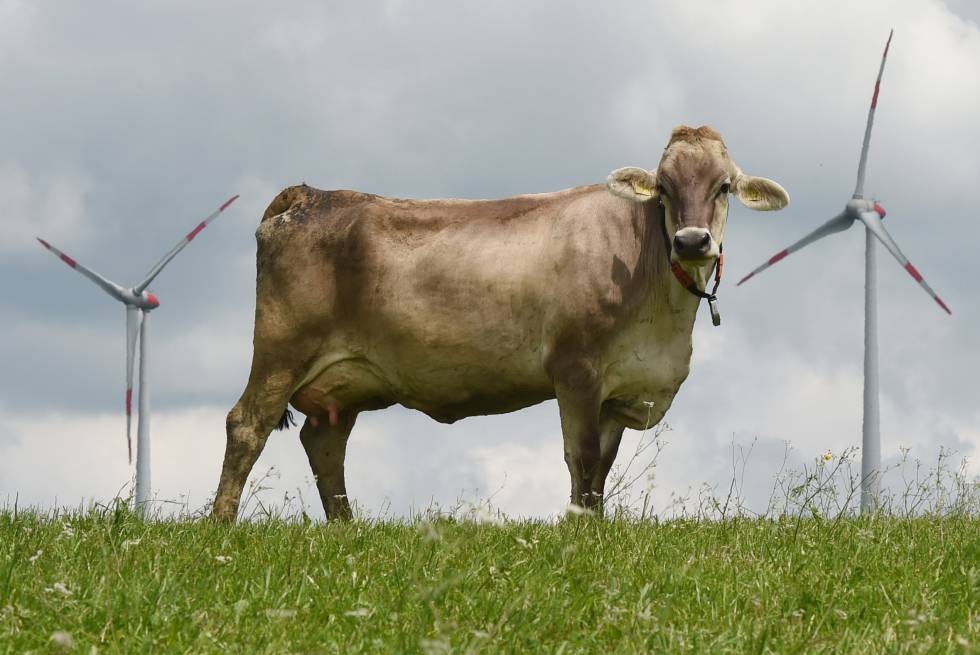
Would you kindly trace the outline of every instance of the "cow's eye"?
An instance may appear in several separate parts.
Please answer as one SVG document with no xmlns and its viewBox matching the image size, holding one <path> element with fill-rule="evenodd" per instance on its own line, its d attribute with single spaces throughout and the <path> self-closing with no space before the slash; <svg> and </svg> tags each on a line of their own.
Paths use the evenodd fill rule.
<svg viewBox="0 0 980 655">
<path fill-rule="evenodd" d="M 726 183 L 722 184 L 719 190 L 719 195 L 727 195 L 730 191 L 730 183 L 726 182 Z"/>
</svg>

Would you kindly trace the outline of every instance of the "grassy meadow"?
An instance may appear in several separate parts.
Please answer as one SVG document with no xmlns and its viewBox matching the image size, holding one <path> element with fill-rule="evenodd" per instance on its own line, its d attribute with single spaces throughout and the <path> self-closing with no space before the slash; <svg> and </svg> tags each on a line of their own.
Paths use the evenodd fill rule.
<svg viewBox="0 0 980 655">
<path fill-rule="evenodd" d="M 187 508 L 146 521 L 125 500 L 73 510 L 45 511 L 0 506 L 0 653 L 525 653 L 626 653 L 649 652 L 728 653 L 980 653 L 980 480 L 953 466 L 945 450 L 932 467 L 905 459 L 885 468 L 877 512 L 860 516 L 856 506 L 860 488 L 854 451 L 820 456 L 798 470 L 781 469 L 775 476 L 767 510 L 754 514 L 742 495 L 749 449 L 732 449 L 732 483 L 721 489 L 703 487 L 672 509 L 653 511 L 649 494 L 666 427 L 657 427 L 616 469 L 607 488 L 606 517 L 575 515 L 552 521 L 507 520 L 483 506 L 432 509 L 409 520 L 388 517 L 327 524 L 309 520 L 304 508 L 264 504 L 262 479 L 252 482 L 243 504 L 244 519 L 235 525 L 218 524 Z"/>
<path fill-rule="evenodd" d="M 268 519 L 227 526 L 200 519 L 143 521 L 121 504 L 68 514 L 0 512 L 0 652 L 156 653 L 545 652 L 980 653 L 980 523 L 973 515 L 920 516 L 736 518 L 709 521 L 577 517 L 557 522 L 473 522 L 449 518 L 327 524 Z"/>
</svg>

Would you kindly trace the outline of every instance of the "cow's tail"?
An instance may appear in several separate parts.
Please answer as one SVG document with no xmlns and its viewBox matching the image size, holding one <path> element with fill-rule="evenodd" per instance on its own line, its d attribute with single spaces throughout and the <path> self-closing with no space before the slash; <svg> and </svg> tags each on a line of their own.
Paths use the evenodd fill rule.
<svg viewBox="0 0 980 655">
<path fill-rule="evenodd" d="M 292 426 L 296 425 L 292 412 L 287 407 L 278 422 L 275 429 L 280 431 L 285 430 Z"/>
</svg>

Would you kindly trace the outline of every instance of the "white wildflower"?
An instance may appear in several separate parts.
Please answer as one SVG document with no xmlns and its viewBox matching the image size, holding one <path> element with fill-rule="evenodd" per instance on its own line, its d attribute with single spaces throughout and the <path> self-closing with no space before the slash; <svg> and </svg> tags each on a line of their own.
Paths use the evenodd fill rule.
<svg viewBox="0 0 980 655">
<path fill-rule="evenodd" d="M 233 560 L 231 556 L 221 555 L 217 555 L 214 559 L 218 562 L 222 564 L 225 564 Z"/>
<path fill-rule="evenodd" d="M 141 543 L 141 539 L 129 539 L 124 541 L 123 541 L 121 545 L 124 549 L 128 549 L 129 547 L 138 545 Z"/>
<path fill-rule="evenodd" d="M 41 556 L 43 554 L 43 550 L 39 548 L 34 555 L 28 558 L 28 562 L 32 563 L 36 562 Z"/>
<path fill-rule="evenodd" d="M 902 623 L 911 626 L 915 626 L 923 624 L 927 621 L 927 617 L 924 615 L 913 610 L 909 610 L 908 614 L 909 618 Z"/>
<path fill-rule="evenodd" d="M 345 612 L 345 616 L 358 617 L 368 617 L 371 613 L 371 609 L 362 607 L 356 609 Z"/>
<path fill-rule="evenodd" d="M 470 514 L 473 521 L 480 524 L 503 525 L 504 521 L 497 515 L 491 512 L 486 507 L 474 507 Z"/>
<path fill-rule="evenodd" d="M 65 584 L 61 582 L 56 582 L 50 587 L 45 588 L 45 591 L 51 593 L 57 592 L 67 597 L 73 595 L 73 592 L 67 588 Z"/>
<path fill-rule="evenodd" d="M 67 651 L 73 649 L 75 644 L 73 638 L 70 633 L 62 630 L 58 630 L 53 633 L 50 638 L 51 643 L 57 648 Z"/>
<path fill-rule="evenodd" d="M 436 639 L 421 639 L 419 643 L 420 648 L 425 655 L 447 655 L 453 652 L 451 641 L 444 637 Z"/>
<path fill-rule="evenodd" d="M 286 619 L 295 617 L 297 613 L 295 609 L 275 608 L 266 609 L 265 613 L 267 617 L 272 618 Z"/>
<path fill-rule="evenodd" d="M 585 508 L 579 505 L 573 503 L 569 504 L 566 510 L 567 514 L 571 515 L 584 516 L 590 516 L 594 514 L 593 510 Z"/>
</svg>

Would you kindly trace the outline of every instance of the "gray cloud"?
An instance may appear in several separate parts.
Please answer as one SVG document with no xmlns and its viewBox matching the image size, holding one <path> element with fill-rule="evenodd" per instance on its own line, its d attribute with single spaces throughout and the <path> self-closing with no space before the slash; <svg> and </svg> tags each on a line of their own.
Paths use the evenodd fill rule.
<svg viewBox="0 0 980 655">
<path fill-rule="evenodd" d="M 897 28 L 879 105 L 868 173 L 869 188 L 889 209 L 887 224 L 900 245 L 955 311 L 950 320 L 883 253 L 879 260 L 883 419 L 886 452 L 911 444 L 926 451 L 949 441 L 976 448 L 977 282 L 969 273 L 976 236 L 980 90 L 968 82 L 980 74 L 980 31 L 972 4 L 931 0 L 789 6 L 773 1 L 678 6 L 672 3 L 311 3 L 174 3 L 150 8 L 121 3 L 90 6 L 0 1 L 0 68 L 7 89 L 0 115 L 0 193 L 5 200 L 0 251 L 0 411 L 6 417 L 73 417 L 35 433 L 70 460 L 86 445 L 70 434 L 72 422 L 90 432 L 120 411 L 123 383 L 123 312 L 31 241 L 37 233 L 118 282 L 135 280 L 203 215 L 235 191 L 243 198 L 154 283 L 164 305 L 153 315 L 153 406 L 194 433 L 180 443 L 213 459 L 184 480 L 202 496 L 213 483 L 223 441 L 222 413 L 234 402 L 247 377 L 254 285 L 254 228 L 265 205 L 282 186 L 298 182 L 410 197 L 494 197 L 594 183 L 621 165 L 654 166 L 672 125 L 709 123 L 720 129 L 744 170 L 778 179 L 794 197 L 790 209 L 770 216 L 733 207 L 726 243 L 729 277 L 722 290 L 723 329 L 697 326 L 693 371 L 667 418 L 675 427 L 659 489 L 679 489 L 726 477 L 726 446 L 732 439 L 778 445 L 786 438 L 808 456 L 860 440 L 863 236 L 857 229 L 819 243 L 737 290 L 733 280 L 837 211 L 851 192 L 868 100 L 887 27 Z M 550 404 L 511 416 L 473 419 L 445 428 L 400 408 L 363 418 L 355 434 L 351 491 L 376 505 L 388 494 L 399 512 L 432 496 L 448 502 L 464 487 L 490 492 L 500 484 L 502 461 L 511 462 L 503 497 L 512 512 L 543 513 L 565 495 L 555 407 Z M 0 459 L 19 462 L 0 476 L 0 495 L 26 487 L 45 467 L 38 452 L 15 448 L 12 428 L 0 436 Z M 83 474 L 66 470 L 64 480 L 33 489 L 36 500 L 87 493 Z M 306 458 L 294 447 L 279 447 L 285 489 L 301 480 Z M 177 463 L 166 470 L 179 477 L 181 456 L 161 443 L 158 452 Z M 757 460 L 759 471 L 778 465 L 767 455 Z"/>
</svg>

